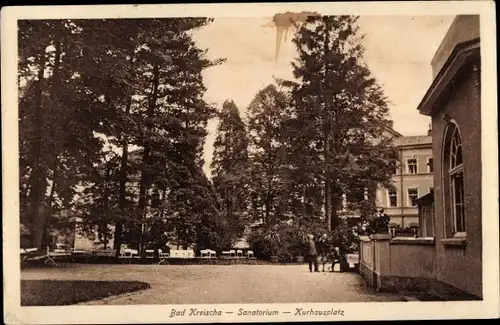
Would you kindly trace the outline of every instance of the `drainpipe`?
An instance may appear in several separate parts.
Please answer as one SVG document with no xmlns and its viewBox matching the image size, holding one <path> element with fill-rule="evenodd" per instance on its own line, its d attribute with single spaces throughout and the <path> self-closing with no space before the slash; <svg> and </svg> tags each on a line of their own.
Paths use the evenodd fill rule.
<svg viewBox="0 0 500 325">
<path fill-rule="evenodd" d="M 402 225 L 400 226 L 404 227 L 404 204 L 405 198 L 404 194 L 403 177 L 404 168 L 403 166 L 404 162 L 403 155 L 403 148 L 404 147 L 400 146 L 400 161 L 401 159 L 400 168 L 400 179 L 401 199 L 401 217 Z"/>
</svg>

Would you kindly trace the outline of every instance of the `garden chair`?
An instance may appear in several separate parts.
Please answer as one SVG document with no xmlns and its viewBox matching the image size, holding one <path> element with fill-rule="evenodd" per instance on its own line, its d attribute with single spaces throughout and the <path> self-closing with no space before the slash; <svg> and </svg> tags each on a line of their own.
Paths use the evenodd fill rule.
<svg viewBox="0 0 500 325">
<path fill-rule="evenodd" d="M 49 246 L 47 246 L 46 253 L 46 254 L 41 256 L 41 260 L 42 258 L 44 260 L 44 264 L 49 264 L 50 262 L 53 266 L 57 266 L 57 264 L 55 261 L 55 257 L 57 256 L 61 256 L 61 255 L 55 252 L 51 252 Z"/>
<path fill-rule="evenodd" d="M 210 256 L 210 250 L 206 249 L 202 250 L 200 250 L 200 257 L 203 258 L 209 258 Z"/>
<path fill-rule="evenodd" d="M 218 260 L 216 251 L 212 250 L 209 250 L 210 258 L 210 262 L 212 262 L 214 264 L 218 264 Z"/>
<path fill-rule="evenodd" d="M 236 257 L 236 251 L 234 250 L 230 250 L 229 253 L 229 257 Z"/>
<path fill-rule="evenodd" d="M 210 261 L 211 255 L 211 251 L 209 249 L 205 249 L 200 251 L 200 255 L 202 260 L 202 263 L 204 263 L 208 264 Z"/>
<path fill-rule="evenodd" d="M 31 248 L 21 249 L 21 260 L 28 261 L 28 260 L 33 261 L 43 261 L 44 264 L 48 264 L 50 263 L 55 266 L 57 266 L 57 265 L 53 257 L 51 256 L 50 251 L 48 246 L 45 254 L 39 254 L 39 252 L 37 248 Z"/>
<path fill-rule="evenodd" d="M 129 263 L 131 263 L 131 260 L 135 257 L 139 255 L 138 250 L 132 249 L 127 249 L 129 248 L 125 249 L 124 249 L 122 254 L 121 257 L 122 258 L 128 259 Z"/>
<path fill-rule="evenodd" d="M 154 250 L 152 249 L 147 249 L 149 250 L 145 250 L 145 258 L 151 259 L 155 258 L 154 254 Z"/>
<path fill-rule="evenodd" d="M 21 252 L 20 252 L 22 261 L 23 260 L 26 260 L 34 257 L 37 255 L 38 249 L 36 248 L 27 248 L 25 249 L 21 248 Z"/>
<path fill-rule="evenodd" d="M 252 264 L 257 264 L 255 256 L 254 257 L 254 252 L 251 250 L 250 250 L 246 252 L 247 258 L 251 265 Z"/>
<path fill-rule="evenodd" d="M 158 249 L 159 261 L 158 265 L 167 265 L 169 264 L 168 259 L 170 256 L 170 254 L 168 253 L 162 253 L 164 252 L 160 249 Z"/>
<path fill-rule="evenodd" d="M 236 256 L 239 258 L 243 257 L 243 251 L 240 249 L 239 248 L 236 252 Z"/>
</svg>

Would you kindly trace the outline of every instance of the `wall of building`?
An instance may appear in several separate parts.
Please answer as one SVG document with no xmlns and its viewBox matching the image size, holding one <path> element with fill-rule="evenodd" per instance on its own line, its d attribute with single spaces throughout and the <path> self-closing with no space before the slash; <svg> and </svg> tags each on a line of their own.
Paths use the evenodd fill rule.
<svg viewBox="0 0 500 325">
<path fill-rule="evenodd" d="M 432 143 L 432 138 L 426 135 L 421 137 L 402 137 L 395 140 L 395 145 L 402 144 L 401 151 L 401 163 L 403 167 L 402 175 L 398 167 L 397 173 L 393 175 L 392 179 L 397 195 L 397 206 L 391 207 L 387 189 L 381 187 L 377 190 L 376 199 L 377 206 L 384 209 L 387 214 L 391 217 L 391 223 L 396 224 L 402 227 L 406 227 L 414 225 L 418 225 L 418 207 L 412 205 L 408 195 L 408 188 L 416 188 L 418 192 L 418 198 L 428 193 L 433 186 L 434 182 L 433 174 L 428 171 L 428 158 L 433 158 Z M 417 159 L 417 174 L 408 174 L 407 159 Z M 412 146 L 410 141 L 418 141 L 419 146 Z"/>
<path fill-rule="evenodd" d="M 390 244 L 390 264 L 391 276 L 404 277 L 431 278 L 436 278 L 436 273 L 435 252 L 433 242 L 427 242 L 406 238 L 403 240 L 394 238 Z"/>
<path fill-rule="evenodd" d="M 430 292 L 432 282 L 435 281 L 436 275 L 435 252 L 432 239 L 423 239 L 407 238 L 391 239 L 385 235 L 373 235 L 369 238 L 365 237 L 361 238 L 360 253 L 360 263 L 359 268 L 361 276 L 365 279 L 368 284 L 378 290 L 387 291 L 403 292 L 416 290 L 422 292 Z"/>
<path fill-rule="evenodd" d="M 476 84 L 478 76 L 471 73 L 455 84 L 455 88 L 445 100 L 438 113 L 432 118 L 433 138 L 433 147 L 436 154 L 434 179 L 435 187 L 435 230 L 437 257 L 437 276 L 439 280 L 478 296 L 482 296 L 482 254 L 481 179 L 481 147 L 480 92 Z M 446 180 L 441 167 L 442 163 L 442 146 L 446 123 L 441 113 L 446 113 L 449 118 L 455 120 L 459 128 L 462 140 L 464 161 L 464 180 L 466 227 L 466 244 L 458 247 L 451 242 L 446 243 L 446 219 L 445 203 L 443 199 L 443 185 Z"/>
<path fill-rule="evenodd" d="M 466 291 L 438 280 L 438 260 L 433 238 L 390 238 L 390 236 L 379 234 L 361 238 L 359 272 L 367 283 L 378 291 L 385 291 L 403 293 L 417 292 L 437 296 L 444 300 L 474 300 L 478 298 Z"/>
<path fill-rule="evenodd" d="M 434 205 L 433 201 L 429 201 L 419 207 L 419 237 L 435 237 L 434 222 L 435 224 L 434 217 Z"/>
</svg>

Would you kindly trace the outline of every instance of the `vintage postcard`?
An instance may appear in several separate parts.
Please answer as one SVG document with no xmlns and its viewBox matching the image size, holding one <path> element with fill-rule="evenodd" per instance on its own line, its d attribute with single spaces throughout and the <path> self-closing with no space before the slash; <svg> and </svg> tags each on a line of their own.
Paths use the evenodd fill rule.
<svg viewBox="0 0 500 325">
<path fill-rule="evenodd" d="M 349 2 L 219 4 L 45 6 L 1 8 L 2 99 L 4 320 L 8 324 L 204 323 L 497 318 L 499 314 L 499 247 L 495 5 L 489 1 L 423 1 L 415 2 Z"/>
</svg>

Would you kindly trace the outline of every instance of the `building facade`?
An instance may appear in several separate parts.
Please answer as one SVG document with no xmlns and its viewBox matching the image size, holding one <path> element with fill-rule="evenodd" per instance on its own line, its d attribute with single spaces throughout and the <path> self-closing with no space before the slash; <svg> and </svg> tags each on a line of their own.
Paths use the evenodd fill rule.
<svg viewBox="0 0 500 325">
<path fill-rule="evenodd" d="M 432 61 L 434 79 L 418 108 L 420 113 L 432 117 L 432 135 L 434 190 L 417 199 L 421 227 L 419 231 L 420 237 L 393 237 L 388 234 L 377 234 L 361 238 L 360 249 L 360 273 L 367 282 L 378 290 L 401 292 L 413 291 L 439 297 L 443 300 L 477 300 L 483 298 L 482 196 L 481 83 L 480 73 L 481 67 L 479 28 L 479 16 L 460 16 L 455 18 Z"/>
<path fill-rule="evenodd" d="M 431 63 L 433 68 L 434 80 L 418 108 L 421 114 L 431 116 L 432 122 L 433 151 L 435 152 L 434 193 L 434 232 L 436 256 L 436 278 L 440 281 L 478 297 L 482 297 L 482 260 L 481 167 L 481 84 L 480 73 L 481 69 L 479 19 L 478 15 L 465 15 L 456 17 Z"/>
<path fill-rule="evenodd" d="M 434 186 L 433 169 L 433 160 L 432 139 L 430 135 L 414 136 L 403 136 L 399 134 L 393 138 L 394 145 L 400 150 L 400 161 L 392 177 L 394 187 L 389 189 L 381 187 L 377 190 L 376 197 L 376 203 L 378 208 L 384 209 L 385 213 L 390 216 L 390 223 L 392 227 L 402 227 L 400 228 L 418 227 L 419 223 L 418 216 L 417 198 L 418 198 L 432 191 Z"/>
</svg>

